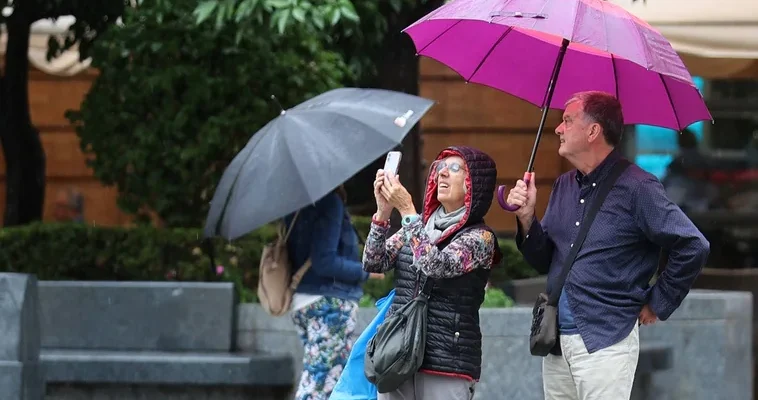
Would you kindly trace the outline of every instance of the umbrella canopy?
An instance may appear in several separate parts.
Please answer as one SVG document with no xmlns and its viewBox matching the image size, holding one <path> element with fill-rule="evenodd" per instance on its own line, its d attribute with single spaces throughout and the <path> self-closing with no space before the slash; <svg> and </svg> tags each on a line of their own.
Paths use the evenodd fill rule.
<svg viewBox="0 0 758 400">
<path fill-rule="evenodd" d="M 412 39 L 419 54 L 442 62 L 469 81 L 493 87 L 521 98 L 539 107 L 562 109 L 565 102 L 577 91 L 599 90 L 614 94 L 622 104 L 626 124 L 645 124 L 680 130 L 697 121 L 712 119 L 703 99 L 679 56 L 666 39 L 650 25 L 618 6 L 604 0 L 454 0 L 432 12 L 404 30 Z M 556 64 L 563 57 L 552 98 L 548 100 L 546 96 Z M 563 56 L 561 50 L 563 39 L 569 40 Z"/>
<path fill-rule="evenodd" d="M 214 194 L 204 230 L 205 237 L 220 235 L 230 240 L 234 239 L 318 200 L 385 153 L 398 145 L 412 128 L 433 105 L 433 101 L 405 93 L 376 89 L 341 88 L 324 93 L 286 111 L 263 127 L 234 158 L 223 174 Z"/>
<path fill-rule="evenodd" d="M 613 94 L 622 104 L 625 124 L 645 124 L 680 130 L 697 121 L 713 120 L 702 96 L 678 55 L 662 35 L 645 22 L 617 6 L 604 0 L 453 0 L 425 16 L 404 30 L 412 38 L 418 53 L 443 63 L 471 82 L 482 84 L 510 93 L 542 108 L 543 112 L 526 172 L 531 173 L 549 108 L 563 109 L 567 100 L 577 92 L 602 91 Z M 504 199 L 505 186 L 499 186 L 497 198 L 501 208 L 514 212 L 518 207 L 507 204 Z"/>
</svg>

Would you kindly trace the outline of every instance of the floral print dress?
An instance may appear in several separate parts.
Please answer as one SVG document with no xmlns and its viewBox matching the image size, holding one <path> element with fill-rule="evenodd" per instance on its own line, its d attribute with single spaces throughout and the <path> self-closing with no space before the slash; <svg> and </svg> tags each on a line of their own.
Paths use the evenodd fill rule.
<svg viewBox="0 0 758 400">
<path fill-rule="evenodd" d="M 356 317 L 358 306 L 356 302 L 332 297 L 323 297 L 317 301 L 292 312 L 292 318 L 304 347 L 303 366 L 303 372 L 295 394 L 295 400 L 328 400 L 346 364 L 353 346 Z"/>
</svg>

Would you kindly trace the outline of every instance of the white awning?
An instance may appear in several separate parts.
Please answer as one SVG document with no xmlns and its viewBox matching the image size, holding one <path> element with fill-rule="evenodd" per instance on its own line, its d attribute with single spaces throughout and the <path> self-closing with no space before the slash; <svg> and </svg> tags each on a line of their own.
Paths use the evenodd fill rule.
<svg viewBox="0 0 758 400">
<path fill-rule="evenodd" d="M 758 0 L 639 0 L 610 0 L 647 22 L 660 31 L 671 43 L 674 49 L 679 52 L 693 75 L 708 76 L 721 76 L 738 75 L 749 69 L 751 74 L 758 74 L 758 4 Z"/>
</svg>

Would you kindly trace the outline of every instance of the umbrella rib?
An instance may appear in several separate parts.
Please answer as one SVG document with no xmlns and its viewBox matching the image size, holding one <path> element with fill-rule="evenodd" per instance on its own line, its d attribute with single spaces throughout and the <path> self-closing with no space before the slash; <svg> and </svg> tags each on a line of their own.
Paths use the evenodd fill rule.
<svg viewBox="0 0 758 400">
<path fill-rule="evenodd" d="M 472 80 L 476 74 L 490 55 L 494 50 L 500 43 L 513 29 L 510 25 L 505 31 L 498 39 L 490 48 L 487 52 L 485 56 L 481 58 L 481 60 L 473 72 L 466 80 L 467 82 Z"/>
<path fill-rule="evenodd" d="M 334 109 L 331 108 L 327 110 L 325 109 L 315 109 L 301 110 L 297 113 L 317 113 L 336 114 L 342 117 L 352 120 L 365 127 L 372 131 L 376 131 L 380 133 L 385 137 L 392 141 L 394 141 L 393 139 L 385 134 L 384 131 L 374 129 L 374 128 L 362 121 L 348 114 L 342 113 L 340 109 Z M 333 104 L 340 104 L 346 108 L 354 108 L 352 104 L 346 103 L 338 103 L 334 102 Z M 384 114 L 389 117 L 393 117 L 397 115 L 394 114 Z"/>
<path fill-rule="evenodd" d="M 294 168 L 297 172 L 297 176 L 302 186 L 305 190 L 311 203 L 315 203 L 318 199 L 312 199 L 311 194 L 309 190 L 305 180 L 304 180 L 299 167 L 297 161 L 292 153 L 290 143 L 287 135 L 282 135 L 283 142 L 284 142 L 288 150 L 286 153 L 290 159 Z M 313 132 L 321 132 L 321 131 L 310 126 L 302 121 L 295 115 L 294 116 L 290 115 L 292 122 L 297 124 L 303 126 L 303 129 L 309 129 Z M 302 144 L 298 142 L 297 146 L 302 146 Z"/>
<path fill-rule="evenodd" d="M 640 26 L 636 21 L 627 18 L 626 20 L 630 22 L 634 27 L 637 31 L 638 34 L 635 36 L 645 56 L 645 60 L 646 64 L 645 67 L 649 70 L 652 66 L 652 57 L 649 52 L 649 48 L 645 44 L 643 40 L 644 36 L 642 34 Z"/>
<path fill-rule="evenodd" d="M 423 47 L 423 48 L 416 52 L 416 56 L 417 55 L 421 54 L 424 50 L 445 34 L 462 21 L 462 19 L 458 19 L 449 27 L 444 30 L 438 35 Z"/>
<path fill-rule="evenodd" d="M 619 82 L 617 73 L 617 69 L 615 63 L 615 58 L 613 54 L 609 53 L 610 55 L 613 73 L 614 81 L 614 95 L 618 101 L 619 98 Z"/>
<path fill-rule="evenodd" d="M 261 138 L 254 143 L 244 160 L 241 164 L 239 169 L 235 175 L 233 180 L 230 186 L 229 193 L 226 197 L 224 204 L 220 212 L 218 220 L 214 229 L 214 234 L 218 234 L 219 230 L 223 223 L 225 216 L 227 207 L 236 194 L 236 186 L 240 173 L 244 168 L 253 153 L 253 151 L 260 143 L 263 139 Z M 259 131 L 256 135 L 265 135 L 271 129 L 269 124 L 266 125 L 268 126 L 264 127 L 265 131 L 261 132 Z"/>
<path fill-rule="evenodd" d="M 676 107 L 675 107 L 669 90 L 664 78 L 662 74 L 658 73 L 658 75 L 662 83 L 667 95 L 667 99 L 668 99 L 676 121 L 676 125 L 680 131 L 683 127 L 681 126 L 679 118 L 677 114 Z"/>
</svg>

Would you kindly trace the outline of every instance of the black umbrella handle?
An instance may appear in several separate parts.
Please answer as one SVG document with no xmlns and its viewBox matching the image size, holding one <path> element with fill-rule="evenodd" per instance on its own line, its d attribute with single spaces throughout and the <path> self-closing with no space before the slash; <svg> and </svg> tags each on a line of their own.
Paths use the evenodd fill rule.
<svg viewBox="0 0 758 400">
<path fill-rule="evenodd" d="M 538 130 L 531 154 L 527 169 L 524 178 L 525 183 L 529 186 L 529 174 L 532 173 L 537 151 L 550 107 L 556 84 L 567 48 L 569 44 L 569 40 L 564 38 L 556 60 L 545 98 L 543 101 L 543 110 Z M 505 185 L 500 185 L 497 192 L 497 199 L 500 206 L 505 210 L 510 212 L 514 212 L 520 209 L 520 206 L 508 204 L 504 198 L 506 187 Z"/>
</svg>

